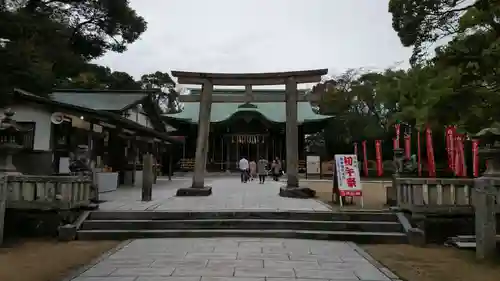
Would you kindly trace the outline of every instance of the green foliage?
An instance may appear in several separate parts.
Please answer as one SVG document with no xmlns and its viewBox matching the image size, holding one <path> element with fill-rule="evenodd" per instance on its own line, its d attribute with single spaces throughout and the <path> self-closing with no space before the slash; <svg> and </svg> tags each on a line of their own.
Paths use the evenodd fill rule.
<svg viewBox="0 0 500 281">
<path fill-rule="evenodd" d="M 499 0 L 421 0 L 417 1 L 413 0 L 390 0 L 389 5 L 389 11 L 392 15 L 394 29 L 397 33 L 401 41 L 404 46 L 413 46 L 414 50 L 411 62 L 416 63 L 422 60 L 428 49 L 434 43 L 441 39 L 446 38 L 453 37 L 479 30 L 489 30 L 497 32 L 500 31 L 500 25 L 498 18 L 500 11 L 499 4 Z"/>
<path fill-rule="evenodd" d="M 153 73 L 141 76 L 141 80 L 142 88 L 147 89 L 161 89 L 163 94 L 156 96 L 156 102 L 164 112 L 177 112 L 180 110 L 179 93 L 175 89 L 175 83 L 169 74 L 162 72 L 158 71 Z"/>
<path fill-rule="evenodd" d="M 325 131 L 326 147 L 339 146 L 352 141 L 380 139 L 389 141 L 394 135 L 393 125 L 397 120 L 421 131 L 429 125 L 438 135 L 445 125 L 456 125 L 460 131 L 474 133 L 500 121 L 500 40 L 500 0 L 390 0 L 389 10 L 393 18 L 393 27 L 404 46 L 414 46 L 413 54 L 410 60 L 412 67 L 407 70 L 362 73 L 349 71 L 330 82 L 325 100 L 320 106 L 321 112 L 333 114 L 338 117 Z M 448 39 L 447 43 L 438 46 L 433 57 L 429 59 L 428 48 L 444 41 L 440 39 Z M 344 83 L 345 77 L 349 77 L 348 83 Z"/>
<path fill-rule="evenodd" d="M 85 88 L 104 87 L 96 84 L 103 81 L 87 64 L 89 60 L 102 56 L 107 51 L 123 52 L 127 45 L 135 41 L 146 29 L 146 22 L 131 9 L 126 0 L 27 0 L 23 1 L 9 1 L 7 6 L 0 10 L 0 32 L 2 41 L 7 43 L 0 47 L 0 60 L 2 64 L 0 68 L 0 90 L 2 94 L 17 86 L 40 95 L 48 93 L 53 87 L 68 84 L 70 80 L 76 78 L 76 84 Z M 105 82 L 112 88 L 141 87 L 127 73 L 113 73 L 114 79 Z"/>
</svg>

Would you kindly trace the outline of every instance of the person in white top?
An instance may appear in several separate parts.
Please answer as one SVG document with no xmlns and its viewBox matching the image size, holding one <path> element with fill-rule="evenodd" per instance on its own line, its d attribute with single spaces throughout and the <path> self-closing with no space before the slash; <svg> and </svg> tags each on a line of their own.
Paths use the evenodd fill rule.
<svg viewBox="0 0 500 281">
<path fill-rule="evenodd" d="M 244 157 L 242 157 L 239 162 L 239 168 L 241 172 L 241 182 L 246 183 L 248 179 L 248 174 L 249 164 L 248 160 Z"/>
</svg>

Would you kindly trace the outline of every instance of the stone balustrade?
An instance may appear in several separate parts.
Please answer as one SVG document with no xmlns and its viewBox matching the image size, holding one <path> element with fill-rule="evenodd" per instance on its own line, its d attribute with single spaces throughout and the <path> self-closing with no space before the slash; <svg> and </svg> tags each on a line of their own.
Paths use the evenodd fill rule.
<svg viewBox="0 0 500 281">
<path fill-rule="evenodd" d="M 474 183 L 474 179 L 458 178 L 422 178 L 400 177 L 393 178 L 393 196 L 398 207 L 404 210 L 415 212 L 446 212 L 450 213 L 463 212 L 473 212 Z"/>
<path fill-rule="evenodd" d="M 477 195 L 475 180 L 470 178 L 422 178 L 400 177 L 395 177 L 393 180 L 392 192 L 388 189 L 388 199 L 393 200 L 400 209 L 413 212 L 432 213 L 438 212 L 453 213 L 473 212 L 475 205 L 475 198 Z M 497 185 L 497 196 L 496 211 L 500 213 L 500 189 Z"/>
<path fill-rule="evenodd" d="M 90 178 L 79 176 L 45 176 L 23 175 L 8 175 L 4 177 L 7 194 L 6 203 L 6 207 L 11 209 L 54 210 L 64 210 L 86 206 L 90 205 L 92 180 Z"/>
</svg>

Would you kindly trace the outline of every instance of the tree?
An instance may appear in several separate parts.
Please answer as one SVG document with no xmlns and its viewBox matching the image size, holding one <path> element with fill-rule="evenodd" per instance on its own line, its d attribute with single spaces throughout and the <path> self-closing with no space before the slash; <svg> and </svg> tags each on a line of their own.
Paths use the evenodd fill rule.
<svg viewBox="0 0 500 281">
<path fill-rule="evenodd" d="M 137 90 L 141 89 L 141 84 L 132 77 L 128 73 L 116 71 L 112 72 L 110 68 L 95 64 L 88 64 L 83 67 L 82 71 L 75 76 L 64 80 L 57 84 L 57 88 L 69 88 L 113 90 Z"/>
<path fill-rule="evenodd" d="M 0 88 L 4 93 L 15 87 L 20 87 L 38 94 L 48 93 L 52 88 L 72 78 L 79 76 L 82 83 L 90 83 L 95 79 L 90 75 L 83 74 L 86 70 L 86 65 L 89 60 L 99 57 L 109 50 L 121 52 L 125 50 L 126 45 L 135 41 L 146 29 L 146 22 L 131 9 L 126 0 L 18 0 L 8 2 L 5 9 L 0 10 L 0 35 L 9 42 L 4 47 L 0 47 L 0 60 L 3 64 L 0 68 Z M 116 73 L 115 80 L 131 84 L 131 80 L 123 74 Z"/>
<path fill-rule="evenodd" d="M 126 50 L 126 46 L 134 42 L 147 29 L 147 22 L 129 7 L 129 0 L 27 0 L 20 9 L 26 11 L 30 14 L 50 17 L 51 19 L 60 24 L 67 26 L 70 32 L 68 42 L 70 47 L 74 52 L 82 55 L 85 59 L 89 60 L 102 56 L 107 51 L 122 52 Z"/>
<path fill-rule="evenodd" d="M 40 94 L 47 93 L 54 85 L 55 81 L 59 78 L 76 74 L 78 68 L 84 65 L 84 61 L 77 55 L 68 50 L 66 42 L 66 27 L 58 23 L 52 21 L 48 18 L 40 16 L 34 16 L 21 12 L 0 11 L 0 33 L 4 38 L 8 40 L 4 47 L 0 47 L 0 61 L 2 61 L 2 65 L 0 69 L 1 82 L 0 87 L 6 90 L 21 86 L 25 89 Z"/>
<path fill-rule="evenodd" d="M 498 0 L 422 0 L 418 1 L 410 0 L 390 0 L 389 5 L 389 11 L 392 15 L 393 19 L 393 28 L 397 33 L 403 45 L 408 47 L 413 45 L 414 49 L 411 60 L 412 64 L 420 61 L 427 52 L 428 48 L 441 39 L 467 33 L 473 30 L 493 30 L 498 34 L 500 30 L 500 24 L 497 20 L 500 13 Z"/>
<path fill-rule="evenodd" d="M 175 83 L 169 74 L 164 72 L 157 71 L 153 73 L 147 74 L 141 76 L 141 83 L 143 89 L 160 89 L 162 94 L 156 95 L 155 97 L 155 101 L 164 112 L 169 112 L 171 113 L 180 111 L 179 93 L 175 89 Z"/>
</svg>

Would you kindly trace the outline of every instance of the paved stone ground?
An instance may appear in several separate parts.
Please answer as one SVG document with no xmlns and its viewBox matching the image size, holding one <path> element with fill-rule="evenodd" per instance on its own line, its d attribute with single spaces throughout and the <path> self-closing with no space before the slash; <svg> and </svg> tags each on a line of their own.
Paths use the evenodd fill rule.
<svg viewBox="0 0 500 281">
<path fill-rule="evenodd" d="M 382 281 L 399 280 L 393 274 L 386 269 L 375 266 L 366 258 L 366 253 L 355 245 L 347 242 L 341 242 L 283 239 L 245 238 L 191 239 L 179 239 L 143 239 L 135 240 L 113 254 L 104 258 L 72 281 L 265 281 L 306 280 L 327 281 Z"/>
<path fill-rule="evenodd" d="M 283 198 L 278 196 L 279 188 L 284 183 L 269 181 L 262 185 L 255 181 L 249 182 L 245 184 L 240 182 L 239 177 L 227 177 L 209 178 L 206 183 L 212 186 L 213 190 L 213 195 L 206 197 L 175 197 L 176 190 L 180 187 L 188 187 L 191 183 L 191 178 L 186 177 L 182 178 L 174 178 L 171 182 L 161 177 L 153 188 L 153 201 L 149 202 L 140 202 L 141 190 L 138 186 L 134 188 L 129 187 L 121 188 L 114 192 L 102 194 L 100 198 L 109 201 L 99 205 L 101 210 L 147 210 L 170 211 L 210 211 L 233 210 L 279 211 L 289 211 L 293 210 L 312 211 L 329 211 L 327 206 L 314 199 L 299 199 Z"/>
</svg>

